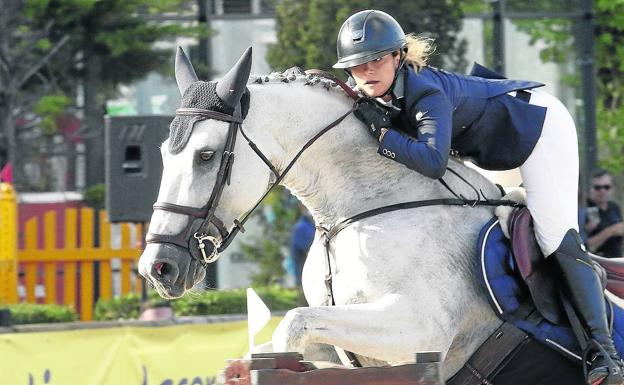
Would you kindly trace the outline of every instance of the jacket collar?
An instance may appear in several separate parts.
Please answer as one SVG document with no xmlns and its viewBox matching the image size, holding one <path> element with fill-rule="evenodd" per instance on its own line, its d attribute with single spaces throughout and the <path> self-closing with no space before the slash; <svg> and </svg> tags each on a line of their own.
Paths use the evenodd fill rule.
<svg viewBox="0 0 624 385">
<path fill-rule="evenodd" d="M 406 72 L 405 66 L 401 68 L 398 75 L 392 91 L 392 101 L 386 102 L 380 98 L 376 98 L 376 101 L 383 105 L 397 109 L 401 109 L 401 105 L 400 105 L 399 101 L 405 97 L 404 92 L 405 88 L 404 84 L 406 79 L 405 71 Z"/>
</svg>

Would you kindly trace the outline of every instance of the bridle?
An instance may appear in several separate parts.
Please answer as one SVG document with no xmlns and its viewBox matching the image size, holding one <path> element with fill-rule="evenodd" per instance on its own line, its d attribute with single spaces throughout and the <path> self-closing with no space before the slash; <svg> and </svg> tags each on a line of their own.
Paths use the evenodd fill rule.
<svg viewBox="0 0 624 385">
<path fill-rule="evenodd" d="M 264 199 L 285 177 L 305 150 L 328 131 L 340 123 L 356 109 L 356 103 L 346 112 L 329 124 L 306 142 L 281 173 L 277 169 L 250 138 L 245 133 L 242 126 L 241 105 L 240 100 L 232 115 L 201 108 L 180 108 L 175 111 L 177 116 L 199 116 L 229 123 L 228 134 L 217 176 L 211 195 L 206 204 L 200 208 L 159 201 L 153 205 L 154 210 L 160 210 L 190 217 L 186 227 L 178 233 L 172 235 L 158 234 L 150 232 L 146 235 L 146 243 L 159 243 L 172 244 L 188 250 L 190 255 L 205 267 L 218 259 L 219 254 L 227 248 L 239 231 L 244 232 L 244 225 L 247 220 Z M 249 146 L 271 171 L 275 179 L 267 190 L 251 209 L 240 219 L 234 219 L 230 231 L 223 222 L 215 213 L 220 201 L 225 186 L 230 184 L 230 179 L 235 157 L 236 136 L 239 131 Z M 310 70 L 305 73 L 325 77 L 337 83 L 352 99 L 356 100 L 360 97 L 343 82 L 332 75 L 319 70 Z M 193 238 L 197 241 L 196 247 L 201 254 L 201 259 L 197 259 L 193 253 L 190 243 Z M 208 228 L 211 224 L 218 230 L 221 240 L 209 234 Z M 202 224 L 193 230 L 200 219 Z"/>
<path fill-rule="evenodd" d="M 313 137 L 307 141 L 287 165 L 281 174 L 277 169 L 249 137 L 245 133 L 242 126 L 241 107 L 240 100 L 232 115 L 199 108 L 179 108 L 175 115 L 200 116 L 229 123 L 228 134 L 216 180 L 208 202 L 201 208 L 179 205 L 167 202 L 156 202 L 153 206 L 154 210 L 160 210 L 188 216 L 189 220 L 185 228 L 177 234 L 171 235 L 156 234 L 149 232 L 146 237 L 146 243 L 169 243 L 187 249 L 192 258 L 197 260 L 204 267 L 218 259 L 219 254 L 227 248 L 239 231 L 244 232 L 244 225 L 247 220 L 264 199 L 284 178 L 305 150 L 331 129 L 338 125 L 357 108 L 360 96 L 345 83 L 327 72 L 319 70 L 309 70 L 305 73 L 323 77 L 333 81 L 345 91 L 354 101 L 351 108 L 322 129 Z M 229 185 L 232 168 L 234 163 L 236 138 L 239 131 L 249 146 L 273 173 L 275 180 L 252 208 L 240 219 L 233 219 L 232 230 L 228 230 L 221 219 L 216 216 L 215 212 L 226 184 Z M 336 305 L 333 293 L 333 278 L 330 254 L 330 242 L 340 231 L 356 221 L 373 216 L 398 210 L 437 205 L 448 205 L 469 207 L 482 206 L 496 206 L 500 205 L 517 206 L 516 202 L 487 198 L 463 177 L 448 167 L 447 169 L 472 188 L 476 194 L 476 199 L 469 199 L 453 191 L 442 178 L 438 179 L 442 185 L 453 194 L 454 198 L 441 198 L 399 203 L 369 210 L 338 222 L 328 229 L 316 226 L 324 246 L 327 263 L 325 281 L 328 296 L 325 305 Z M 339 355 L 344 352 L 346 359 L 356 366 L 361 366 L 357 358 L 353 353 L 337 348 Z M 208 234 L 208 227 L 212 224 L 219 232 L 222 241 Z M 201 259 L 195 257 L 190 243 L 192 239 L 196 240 Z M 201 224 L 193 231 L 194 224 L 200 220 Z M 207 253 L 207 242 L 210 247 Z"/>
<path fill-rule="evenodd" d="M 208 228 L 210 224 L 214 225 L 223 239 L 227 238 L 229 234 L 222 220 L 214 214 L 225 186 L 229 182 L 234 159 L 234 151 L 237 133 L 243 120 L 240 115 L 240 108 L 236 109 L 232 115 L 204 109 L 194 108 L 179 108 L 175 114 L 179 116 L 200 116 L 225 122 L 229 122 L 228 135 L 214 186 L 207 203 L 201 208 L 179 205 L 158 200 L 153 206 L 154 210 L 160 210 L 183 215 L 190 217 L 186 226 L 181 232 L 172 235 L 158 234 L 150 232 L 146 235 L 146 243 L 167 243 L 176 245 L 189 250 L 190 255 L 195 258 L 189 246 L 191 232 L 197 220 L 203 220 L 193 235 L 193 238 L 197 240 L 198 248 L 202 255 L 203 264 L 213 263 L 217 258 L 219 243 L 215 237 L 208 235 Z M 209 253 L 206 253 L 206 241 L 213 246 Z"/>
<path fill-rule="evenodd" d="M 218 259 L 219 254 L 227 248 L 239 231 L 244 232 L 244 225 L 250 216 L 272 190 L 281 182 L 303 153 L 308 148 L 322 136 L 340 123 L 357 108 L 360 96 L 341 80 L 322 70 L 309 70 L 305 73 L 326 78 L 334 82 L 343 89 L 354 102 L 350 109 L 323 128 L 313 137 L 307 141 L 287 165 L 281 173 L 246 134 L 242 127 L 241 106 L 240 100 L 232 115 L 201 108 L 179 108 L 175 114 L 179 116 L 199 116 L 229 123 L 228 134 L 216 180 L 209 199 L 203 207 L 199 208 L 158 201 L 153 206 L 154 210 L 160 210 L 190 217 L 186 227 L 177 234 L 167 235 L 148 232 L 145 243 L 163 243 L 173 244 L 188 250 L 190 255 L 205 267 Z M 236 138 L 239 131 L 255 154 L 265 163 L 275 177 L 274 181 L 263 195 L 241 219 L 234 219 L 229 231 L 222 220 L 216 216 L 215 211 L 219 204 L 225 186 L 230 184 L 230 178 L 234 162 Z M 475 191 L 477 199 L 469 199 L 453 191 L 442 178 L 438 179 L 443 186 L 453 194 L 454 198 L 441 198 L 399 203 L 369 210 L 338 222 L 329 229 L 317 226 L 323 240 L 329 264 L 329 243 L 341 230 L 356 221 L 369 217 L 398 210 L 437 205 L 469 206 L 519 206 L 516 202 L 505 200 L 487 198 L 469 182 L 451 168 L 446 169 L 455 175 Z M 333 304 L 332 279 L 331 268 L 325 280 L 330 298 Z M 190 245 L 192 238 L 197 241 L 196 247 L 201 255 L 201 259 L 196 258 Z M 211 224 L 218 230 L 221 240 L 209 235 L 208 228 Z M 201 220 L 201 224 L 193 231 L 196 222 Z"/>
</svg>

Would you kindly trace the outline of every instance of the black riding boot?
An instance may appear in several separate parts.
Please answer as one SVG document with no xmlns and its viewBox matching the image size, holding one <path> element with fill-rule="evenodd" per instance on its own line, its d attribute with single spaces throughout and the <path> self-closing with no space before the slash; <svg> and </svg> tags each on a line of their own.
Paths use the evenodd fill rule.
<svg viewBox="0 0 624 385">
<path fill-rule="evenodd" d="M 560 272 L 565 291 L 589 336 L 590 342 L 588 347 L 590 355 L 588 356 L 591 361 L 587 374 L 588 385 L 624 385 L 623 373 L 623 364 L 614 346 L 609 329 L 607 318 L 603 289 L 593 266 L 591 258 L 583 248 L 579 235 L 575 230 L 570 229 L 566 234 L 559 247 L 552 256 Z"/>
</svg>

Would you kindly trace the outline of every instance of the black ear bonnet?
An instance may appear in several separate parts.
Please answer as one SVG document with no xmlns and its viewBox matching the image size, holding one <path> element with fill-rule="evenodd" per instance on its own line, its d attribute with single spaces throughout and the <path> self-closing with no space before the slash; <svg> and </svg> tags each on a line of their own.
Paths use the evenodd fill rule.
<svg viewBox="0 0 624 385">
<path fill-rule="evenodd" d="M 181 100 L 181 108 L 196 108 L 209 110 L 231 115 L 234 111 L 234 107 L 226 105 L 216 93 L 217 82 L 212 82 L 198 81 L 191 84 L 185 92 Z M 195 123 L 208 118 L 204 116 L 194 115 L 176 115 L 170 125 L 169 141 L 169 145 L 168 149 L 171 154 L 176 154 L 182 151 L 188 142 Z M 248 113 L 250 98 L 249 90 L 246 89 L 241 98 L 241 108 L 242 118 L 244 119 Z"/>
</svg>

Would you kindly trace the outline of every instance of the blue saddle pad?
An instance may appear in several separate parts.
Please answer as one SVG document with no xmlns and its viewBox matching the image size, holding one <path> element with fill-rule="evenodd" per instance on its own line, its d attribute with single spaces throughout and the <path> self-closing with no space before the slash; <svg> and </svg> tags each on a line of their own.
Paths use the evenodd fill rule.
<svg viewBox="0 0 624 385">
<path fill-rule="evenodd" d="M 493 218 L 481 229 L 478 240 L 478 276 L 487 293 L 489 301 L 494 311 L 501 319 L 512 322 L 514 325 L 545 345 L 571 358 L 581 360 L 581 350 L 570 326 L 553 324 L 545 320 L 537 321 L 533 323 L 523 319 L 514 318 L 514 315 L 523 303 L 530 301 L 530 293 L 516 268 L 512 254 L 510 241 L 504 236 L 497 218 Z M 622 357 L 624 350 L 624 310 L 614 304 L 612 317 L 613 325 L 613 337 L 616 348 Z"/>
</svg>

